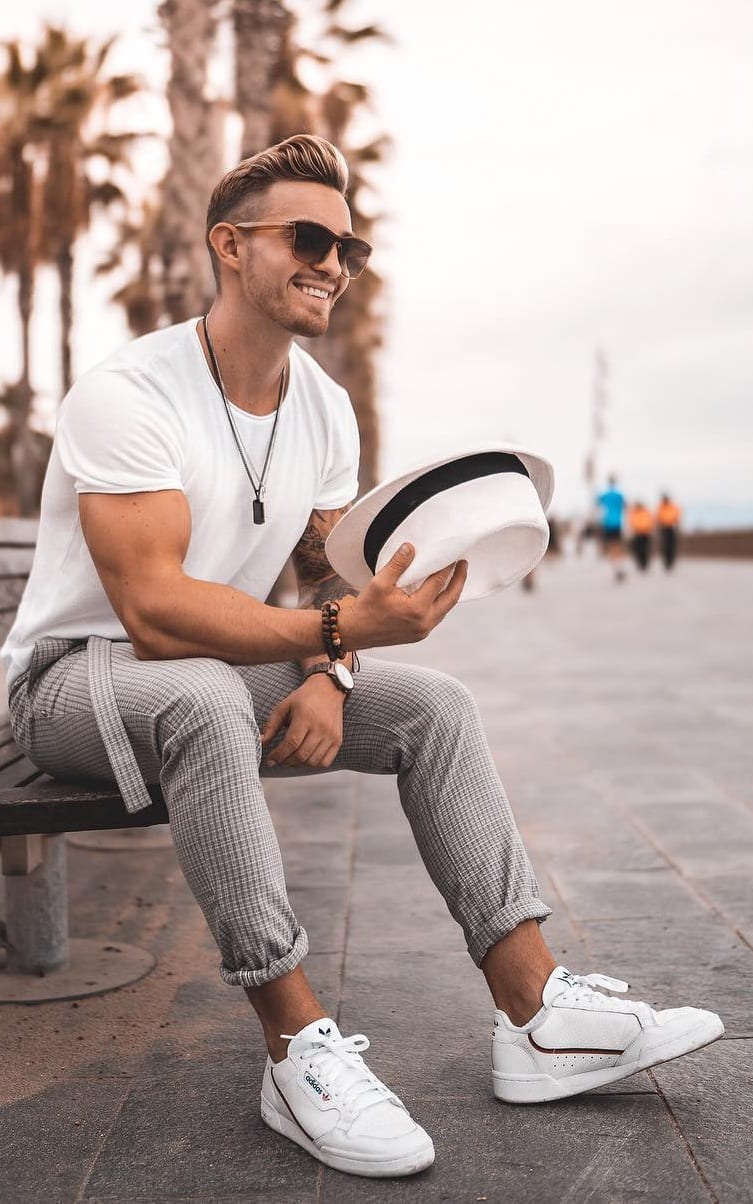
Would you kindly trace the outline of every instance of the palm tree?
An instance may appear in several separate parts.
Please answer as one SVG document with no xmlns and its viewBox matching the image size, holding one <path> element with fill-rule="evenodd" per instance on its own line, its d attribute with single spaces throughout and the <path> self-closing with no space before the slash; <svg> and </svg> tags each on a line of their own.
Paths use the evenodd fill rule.
<svg viewBox="0 0 753 1204">
<path fill-rule="evenodd" d="M 20 42 L 12 41 L 4 44 L 6 63 L 0 82 L 0 266 L 4 272 L 17 277 L 17 301 L 21 330 L 21 375 L 18 382 L 5 388 L 0 403 L 8 416 L 7 459 L 13 488 L 22 516 L 33 512 L 35 501 L 32 484 L 34 478 L 35 448 L 28 424 L 33 400 L 29 337 L 36 269 L 39 261 L 39 225 L 38 220 L 40 193 L 38 165 L 33 154 L 33 141 L 37 131 L 35 104 L 36 90 L 42 78 L 43 66 L 37 58 L 27 67 Z"/>
<path fill-rule="evenodd" d="M 124 191 L 116 179 L 126 177 L 130 165 L 128 153 L 141 136 L 133 133 L 109 133 L 106 125 L 111 106 L 137 93 L 143 86 L 137 75 L 108 75 L 105 64 L 115 39 L 95 47 L 86 39 L 71 38 L 63 29 L 47 27 L 37 56 L 44 65 L 44 78 L 35 98 L 40 127 L 40 148 L 47 155 L 41 215 L 41 242 L 45 257 L 55 266 L 60 282 L 60 332 L 62 389 L 65 394 L 72 384 L 71 339 L 73 320 L 72 294 L 75 244 L 79 235 L 90 226 L 93 210 L 125 202 Z M 94 182 L 90 175 L 93 163 L 106 165 L 107 176 Z"/>
<path fill-rule="evenodd" d="M 207 206 L 213 185 L 223 168 L 221 139 L 218 135 L 216 109 L 205 95 L 209 57 L 217 27 L 216 0 L 163 0 L 158 11 L 167 34 L 172 60 L 172 67 L 167 94 L 173 121 L 173 129 L 169 144 L 169 167 L 163 184 L 160 238 L 164 272 L 165 307 L 171 321 L 178 322 L 204 311 L 212 294 L 211 272 L 202 237 Z"/>
<path fill-rule="evenodd" d="M 328 335 L 315 352 L 323 367 L 347 389 L 352 400 L 358 423 L 361 442 L 359 485 L 361 493 L 368 492 L 378 481 L 379 431 L 376 366 L 378 353 L 383 344 L 383 315 L 380 306 L 383 289 L 382 278 L 370 266 L 355 286 L 348 289 L 334 310 Z M 322 130 L 329 139 L 344 150 L 350 166 L 348 199 L 355 231 L 372 243 L 379 218 L 370 212 L 363 199 L 372 189 L 369 170 L 382 161 L 389 142 L 384 136 L 362 144 L 349 145 L 348 132 L 354 112 L 369 101 L 368 90 L 362 85 L 337 81 L 331 85 L 321 100 Z"/>
<path fill-rule="evenodd" d="M 109 254 L 95 268 L 96 275 L 108 275 L 121 269 L 129 258 L 135 260 L 137 271 L 111 296 L 114 302 L 123 306 L 130 330 L 136 337 L 153 331 L 159 324 L 164 312 L 164 274 L 161 253 L 161 203 L 159 197 L 140 201 L 134 214 L 127 214 L 117 224 L 115 241 Z"/>
<path fill-rule="evenodd" d="M 241 158 L 250 156 L 276 141 L 272 128 L 278 108 L 275 86 L 279 73 L 279 63 L 284 54 L 284 42 L 292 27 L 293 19 L 280 0 L 233 0 L 232 15 L 235 38 L 235 105 L 243 121 L 241 144 Z"/>
<path fill-rule="evenodd" d="M 348 197 L 355 228 L 370 242 L 378 219 L 370 215 L 363 198 L 371 188 L 369 173 L 383 157 L 388 139 L 378 138 L 363 144 L 350 142 L 350 129 L 355 115 L 369 104 L 369 90 L 362 84 L 346 82 L 339 78 L 341 60 L 349 46 L 385 37 L 376 25 L 352 28 L 343 24 L 340 17 L 349 0 L 322 0 L 321 14 L 324 25 L 320 50 L 301 46 L 296 26 L 290 20 L 283 29 L 277 65 L 272 72 L 272 121 L 267 140 L 273 143 L 300 131 L 317 132 L 343 149 L 351 169 Z M 349 391 L 356 415 L 361 439 L 360 489 L 364 493 L 377 482 L 379 444 L 376 393 L 376 356 L 382 342 L 382 317 L 379 307 L 383 281 L 370 269 L 347 291 L 334 309 L 327 337 L 305 343 L 308 349 L 328 372 Z M 311 92 L 301 80 L 301 68 L 305 59 L 316 63 L 331 82 L 320 92 Z"/>
<path fill-rule="evenodd" d="M 38 504 L 40 473 L 49 444 L 31 429 L 32 390 L 29 339 L 36 269 L 42 262 L 52 262 L 60 278 L 61 366 L 64 392 L 71 386 L 72 281 L 75 244 L 78 234 L 88 226 L 93 208 L 123 199 L 122 189 L 111 177 L 92 182 L 88 166 L 97 159 L 116 169 L 122 168 L 126 151 L 137 135 L 110 135 L 103 124 L 112 104 L 133 94 L 141 86 L 134 76 L 106 75 L 105 62 L 111 43 L 96 48 L 85 40 L 69 38 L 65 31 L 48 26 L 31 54 L 18 41 L 4 42 L 5 67 L 0 79 L 0 267 L 18 280 L 17 300 L 21 327 L 22 369 L 19 383 L 5 387 L 0 405 L 8 413 L 8 443 L 17 503 L 22 514 L 32 514 Z M 95 129 L 94 118 L 100 118 L 100 130 Z"/>
</svg>

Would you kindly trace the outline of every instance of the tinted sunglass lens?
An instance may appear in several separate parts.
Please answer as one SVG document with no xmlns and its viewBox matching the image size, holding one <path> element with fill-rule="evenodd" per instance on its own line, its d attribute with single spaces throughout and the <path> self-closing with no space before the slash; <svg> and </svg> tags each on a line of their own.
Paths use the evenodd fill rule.
<svg viewBox="0 0 753 1204">
<path fill-rule="evenodd" d="M 367 265 L 370 253 L 370 249 L 360 240 L 344 240 L 341 264 L 346 275 L 351 278 L 356 278 L 362 274 Z"/>
<path fill-rule="evenodd" d="M 371 249 L 367 243 L 360 239 L 349 237 L 338 239 L 335 234 L 325 227 L 316 223 L 302 221 L 296 223 L 293 245 L 293 254 L 300 261 L 312 266 L 322 263 L 330 253 L 333 244 L 338 243 L 338 260 L 342 271 L 348 278 L 356 278 L 363 272 L 367 264 Z"/>
<path fill-rule="evenodd" d="M 315 223 L 298 222 L 295 227 L 295 235 L 293 247 L 293 253 L 300 261 L 312 265 L 320 263 L 327 257 L 335 240 L 334 236 L 326 228 Z"/>
</svg>

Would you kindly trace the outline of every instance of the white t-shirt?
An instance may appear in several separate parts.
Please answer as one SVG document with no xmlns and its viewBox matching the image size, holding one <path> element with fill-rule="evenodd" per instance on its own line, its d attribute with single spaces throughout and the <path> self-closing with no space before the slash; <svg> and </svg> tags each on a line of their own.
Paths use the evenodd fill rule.
<svg viewBox="0 0 753 1204">
<path fill-rule="evenodd" d="M 128 638 L 104 591 L 81 531 L 77 494 L 183 490 L 190 506 L 192 530 L 183 570 L 193 578 L 231 585 L 263 601 L 303 532 L 312 510 L 341 508 L 356 496 L 359 450 L 357 424 L 347 393 L 330 379 L 308 353 L 296 345 L 291 346 L 289 387 L 280 412 L 276 441 L 266 479 L 265 524 L 255 525 L 252 519 L 253 492 L 234 441 L 225 409 L 199 343 L 195 319 L 141 337 L 82 376 L 63 400 L 43 491 L 37 547 L 31 572 L 15 621 L 1 652 L 10 685 L 29 665 L 35 641 L 45 636 L 86 639 L 91 634 L 122 641 Z M 255 417 L 233 406 L 234 417 L 258 483 L 275 416 Z"/>
</svg>

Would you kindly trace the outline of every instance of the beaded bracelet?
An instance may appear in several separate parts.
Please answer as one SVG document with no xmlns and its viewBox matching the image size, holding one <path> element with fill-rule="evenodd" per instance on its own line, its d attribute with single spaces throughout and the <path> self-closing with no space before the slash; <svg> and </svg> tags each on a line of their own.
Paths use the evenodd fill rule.
<svg viewBox="0 0 753 1204">
<path fill-rule="evenodd" d="M 340 604 L 335 601 L 326 601 L 322 607 L 322 638 L 325 652 L 331 661 L 343 659 L 347 654 L 343 647 L 338 622 L 338 617 L 340 610 Z"/>
</svg>

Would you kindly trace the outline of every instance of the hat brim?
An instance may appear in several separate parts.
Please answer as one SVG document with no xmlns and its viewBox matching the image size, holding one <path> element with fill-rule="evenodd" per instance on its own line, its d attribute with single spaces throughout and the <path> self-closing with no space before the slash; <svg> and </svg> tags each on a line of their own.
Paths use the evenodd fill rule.
<svg viewBox="0 0 753 1204">
<path fill-rule="evenodd" d="M 542 457 L 516 445 L 502 444 L 484 444 L 457 452 L 415 467 L 377 486 L 357 502 L 334 527 L 327 540 L 325 550 L 331 565 L 345 581 L 359 589 L 364 588 L 374 575 L 365 555 L 364 542 L 371 524 L 397 494 L 424 475 L 472 456 L 500 452 L 517 456 L 524 466 L 541 505 L 543 526 L 543 514 L 550 504 L 554 488 L 554 474 L 551 464 Z M 538 562 L 546 547 L 545 539 L 536 545 L 538 549 L 521 569 L 502 574 L 486 587 L 480 580 L 470 590 L 473 565 L 469 556 L 470 574 L 463 598 L 480 596 L 520 578 Z"/>
</svg>

